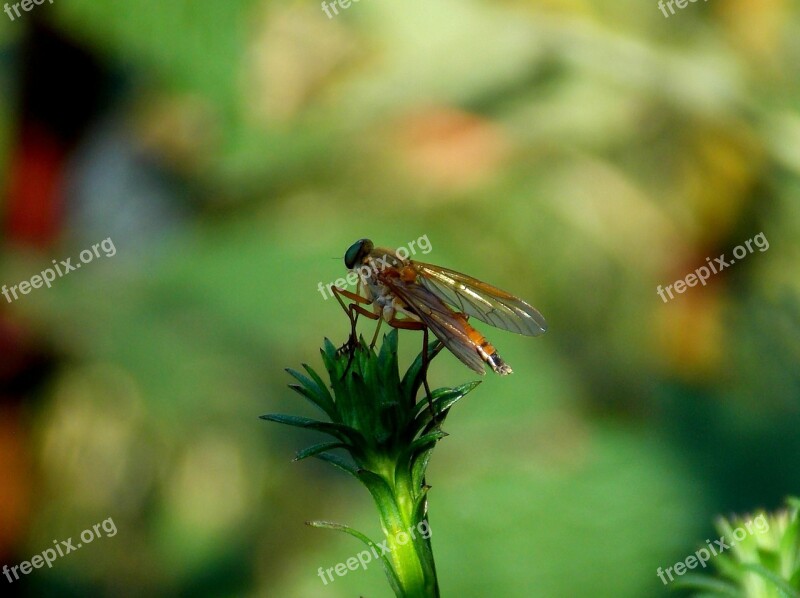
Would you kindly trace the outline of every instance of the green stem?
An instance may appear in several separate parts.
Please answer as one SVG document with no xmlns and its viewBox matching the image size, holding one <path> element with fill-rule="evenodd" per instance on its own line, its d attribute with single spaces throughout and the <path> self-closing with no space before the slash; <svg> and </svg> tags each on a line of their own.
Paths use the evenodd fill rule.
<svg viewBox="0 0 800 598">
<path fill-rule="evenodd" d="M 404 475 L 395 481 L 392 475 L 381 475 L 387 485 L 381 490 L 376 489 L 372 494 L 380 513 L 381 524 L 386 540 L 386 545 L 390 551 L 388 556 L 398 580 L 402 598 L 438 598 L 439 592 L 433 556 L 429 540 L 430 536 L 430 528 L 426 519 L 421 519 L 415 512 L 416 499 L 422 488 L 415 491 L 411 483 L 411 476 Z M 390 466 L 389 471 L 394 471 Z"/>
</svg>

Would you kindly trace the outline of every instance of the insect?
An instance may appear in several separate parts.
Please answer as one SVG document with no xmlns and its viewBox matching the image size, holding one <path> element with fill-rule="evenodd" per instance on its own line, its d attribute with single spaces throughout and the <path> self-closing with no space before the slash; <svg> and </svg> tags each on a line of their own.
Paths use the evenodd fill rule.
<svg viewBox="0 0 800 598">
<path fill-rule="evenodd" d="M 425 335 L 423 358 L 427 358 L 427 334 L 429 329 L 443 345 L 468 367 L 483 375 L 487 364 L 496 374 L 505 375 L 512 373 L 512 369 L 500 356 L 492 345 L 467 320 L 471 316 L 495 327 L 530 336 L 538 336 L 547 331 L 546 321 L 536 309 L 520 298 L 470 276 L 438 266 L 401 258 L 391 249 L 375 247 L 370 239 L 360 239 L 345 252 L 344 261 L 347 269 L 358 272 L 360 279 L 356 294 L 333 286 L 334 295 L 350 317 L 352 331 L 348 344 L 355 342 L 355 324 L 359 314 L 379 322 L 370 346 L 375 344 L 381 323 L 385 320 L 390 326 L 401 329 L 423 330 Z M 340 296 L 354 302 L 346 307 Z M 357 293 L 363 287 L 364 295 Z M 372 306 L 371 312 L 365 306 Z"/>
</svg>

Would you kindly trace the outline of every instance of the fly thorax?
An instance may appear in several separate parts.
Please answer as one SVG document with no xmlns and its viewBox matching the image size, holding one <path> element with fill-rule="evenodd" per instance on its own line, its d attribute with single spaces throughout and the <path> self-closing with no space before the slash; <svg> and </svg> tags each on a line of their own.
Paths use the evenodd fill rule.
<svg viewBox="0 0 800 598">
<path fill-rule="evenodd" d="M 373 280 L 371 280 L 367 283 L 376 303 L 382 308 L 392 305 L 393 297 L 390 291 L 385 285 L 378 283 Z"/>
</svg>

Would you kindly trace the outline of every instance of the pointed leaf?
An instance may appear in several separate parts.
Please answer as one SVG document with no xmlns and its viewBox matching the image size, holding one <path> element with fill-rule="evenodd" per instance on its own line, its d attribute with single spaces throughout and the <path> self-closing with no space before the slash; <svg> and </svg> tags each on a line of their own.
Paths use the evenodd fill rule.
<svg viewBox="0 0 800 598">
<path fill-rule="evenodd" d="M 681 588 L 703 590 L 710 595 L 733 598 L 745 598 L 743 593 L 735 586 L 727 582 L 719 580 L 707 575 L 689 573 L 680 578 L 676 579 L 673 585 L 674 588 Z"/>
<path fill-rule="evenodd" d="M 313 455 L 316 458 L 329 463 L 341 470 L 352 475 L 358 480 L 358 467 L 353 463 L 338 455 L 332 453 L 324 452 Z"/>
<path fill-rule="evenodd" d="M 398 335 L 396 329 L 392 329 L 389 334 L 384 336 L 377 362 L 378 368 L 377 374 L 379 379 L 377 380 L 385 390 L 396 385 L 399 378 L 398 353 Z"/>
<path fill-rule="evenodd" d="M 317 382 L 318 376 L 307 365 L 303 364 L 307 371 L 312 372 L 316 379 L 312 380 L 299 372 L 291 368 L 286 368 L 286 372 L 300 382 L 301 388 L 294 384 L 289 385 L 290 387 L 304 395 L 327 414 L 332 421 L 337 421 L 337 415 L 334 402 L 326 386 Z"/>
<path fill-rule="evenodd" d="M 475 381 L 469 382 L 452 389 L 444 388 L 433 391 L 433 409 L 437 416 L 437 423 L 442 424 L 450 407 L 470 392 L 481 383 L 480 379 Z M 426 433 L 433 429 L 434 425 L 429 425 L 432 421 L 431 410 L 426 400 L 421 400 L 417 406 L 417 410 L 418 414 L 413 424 L 406 432 L 406 438 L 412 438 L 421 433 Z"/>
<path fill-rule="evenodd" d="M 412 483 L 414 488 L 421 488 L 425 486 L 425 474 L 433 449 L 430 449 L 417 455 L 417 456 L 411 463 L 411 469 Z"/>
<path fill-rule="evenodd" d="M 441 430 L 437 430 L 427 434 L 416 439 L 404 452 L 408 453 L 412 458 L 417 454 L 430 446 L 434 446 L 437 441 L 449 435 L 449 434 Z"/>
<path fill-rule="evenodd" d="M 428 486 L 421 486 L 420 494 L 416 497 L 413 512 L 413 521 L 422 521 L 426 519 L 427 513 L 427 496 L 429 488 Z"/>
<path fill-rule="evenodd" d="M 783 555 L 787 555 L 798 554 L 800 557 L 800 521 L 797 517 L 797 513 L 790 514 L 790 521 L 780 541 L 779 552 Z"/>
<path fill-rule="evenodd" d="M 725 554 L 719 554 L 715 559 L 714 563 L 716 568 L 717 568 L 723 577 L 727 577 L 736 580 L 741 580 L 744 574 L 740 569 L 738 564 L 727 555 Z"/>
<path fill-rule="evenodd" d="M 299 461 L 326 451 L 341 448 L 350 448 L 346 445 L 339 442 L 327 442 L 314 445 L 298 451 L 294 460 L 295 461 Z"/>
<path fill-rule="evenodd" d="M 791 578 L 789 582 L 791 587 L 800 589 L 800 568 L 798 568 L 794 573 Z"/>
<path fill-rule="evenodd" d="M 403 396 L 408 398 L 412 403 L 416 401 L 416 396 L 423 381 L 422 369 L 423 363 L 423 355 L 421 351 L 420 353 L 406 372 L 401 383 Z M 428 364 L 440 353 L 444 346 L 438 339 L 428 344 Z"/>
<path fill-rule="evenodd" d="M 339 362 L 339 357 L 337 354 L 337 350 L 329 338 L 324 338 L 323 347 L 319 350 L 326 370 L 328 372 L 332 382 L 336 378 L 341 376 L 338 366 Z"/>
<path fill-rule="evenodd" d="M 320 389 L 324 392 L 326 396 L 332 404 L 334 402 L 333 398 L 328 387 L 316 371 L 307 364 L 303 362 L 302 366 L 311 377 Z"/>
<path fill-rule="evenodd" d="M 434 406 L 442 405 L 442 411 L 476 388 L 481 382 L 481 380 L 476 380 L 451 388 L 443 388 L 437 389 L 432 392 L 432 398 Z M 418 414 L 430 411 L 427 400 L 420 400 L 415 407 L 415 412 Z"/>
<path fill-rule="evenodd" d="M 324 399 L 321 399 L 318 394 L 302 385 L 294 384 L 290 384 L 287 386 L 305 398 L 324 413 L 331 419 L 336 419 L 332 415 L 332 411 L 335 416 L 335 411 L 332 410 L 325 404 Z"/>
<path fill-rule="evenodd" d="M 364 446 L 366 441 L 360 432 L 350 427 L 343 424 L 331 422 L 323 422 L 304 417 L 279 414 L 267 414 L 259 417 L 262 419 L 296 427 L 316 430 L 333 436 L 343 441 L 356 446 Z"/>
<path fill-rule="evenodd" d="M 397 458 L 395 476 L 398 478 L 403 475 L 407 475 L 411 470 L 413 480 L 414 467 L 416 459 L 428 451 L 432 450 L 435 446 L 436 442 L 449 435 L 445 432 L 440 430 L 436 430 L 413 441 L 410 446 L 406 447 Z"/>
<path fill-rule="evenodd" d="M 307 521 L 307 525 L 318 528 L 329 529 L 346 533 L 360 540 L 372 550 L 375 550 L 374 554 L 377 554 L 377 549 L 380 548 L 378 544 L 371 540 L 368 536 L 346 525 L 331 522 L 321 521 Z M 386 573 L 393 590 L 397 596 L 403 596 L 403 591 L 400 581 L 391 563 L 381 550 L 380 559 L 383 563 Z"/>
<path fill-rule="evenodd" d="M 800 592 L 791 587 L 787 581 L 772 571 L 757 563 L 743 563 L 742 568 L 758 575 L 767 581 L 782 593 L 787 598 L 800 598 Z"/>
<path fill-rule="evenodd" d="M 361 469 L 357 472 L 357 476 L 368 489 L 373 496 L 374 497 L 386 501 L 392 501 L 394 495 L 392 489 L 384 478 L 371 471 L 365 469 Z"/>
</svg>

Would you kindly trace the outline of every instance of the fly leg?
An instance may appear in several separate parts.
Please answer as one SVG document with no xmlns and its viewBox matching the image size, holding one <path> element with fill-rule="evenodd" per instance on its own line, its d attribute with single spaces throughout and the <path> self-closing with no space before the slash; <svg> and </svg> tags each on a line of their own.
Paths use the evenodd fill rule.
<svg viewBox="0 0 800 598">
<path fill-rule="evenodd" d="M 348 340 L 338 351 L 342 351 L 346 348 L 353 349 L 357 343 L 357 338 L 356 327 L 358 315 L 362 314 L 371 319 L 378 318 L 374 314 L 362 308 L 359 304 L 364 304 L 368 305 L 373 302 L 360 295 L 334 286 L 331 288 L 335 297 L 347 315 L 351 325 L 351 331 Z M 347 306 L 341 298 L 344 297 L 354 302 Z"/>
<path fill-rule="evenodd" d="M 351 325 L 351 331 L 347 342 L 339 350 L 343 351 L 346 347 L 351 353 L 346 367 L 343 376 L 348 372 L 354 358 L 356 348 L 358 344 L 356 326 L 358 316 L 363 315 L 369 319 L 379 321 L 369 347 L 374 348 L 383 319 L 381 315 L 369 311 L 362 305 L 369 305 L 373 302 L 358 294 L 333 286 L 332 291 L 337 300 L 349 318 Z M 387 322 L 392 328 L 411 330 L 423 330 L 423 358 L 422 377 L 428 403 L 432 418 L 436 422 L 436 416 L 433 406 L 432 394 L 427 379 L 427 373 L 430 360 L 428 353 L 428 328 L 421 322 L 407 318 L 403 319 L 393 317 Z M 346 305 L 342 298 L 351 299 L 354 303 Z"/>
<path fill-rule="evenodd" d="M 358 340 L 356 328 L 357 320 L 359 314 L 373 320 L 380 320 L 380 316 L 366 309 L 362 305 L 368 305 L 373 302 L 358 294 L 333 286 L 332 291 L 337 300 L 347 315 L 351 325 L 351 331 L 347 341 L 338 351 L 343 352 L 346 348 L 349 353 L 349 359 L 342 377 L 343 378 L 349 370 L 355 355 L 355 350 L 358 345 Z M 346 306 L 341 297 L 352 300 L 354 302 Z M 377 338 L 377 329 L 375 335 Z M 380 327 L 380 321 L 378 327 Z"/>
</svg>

